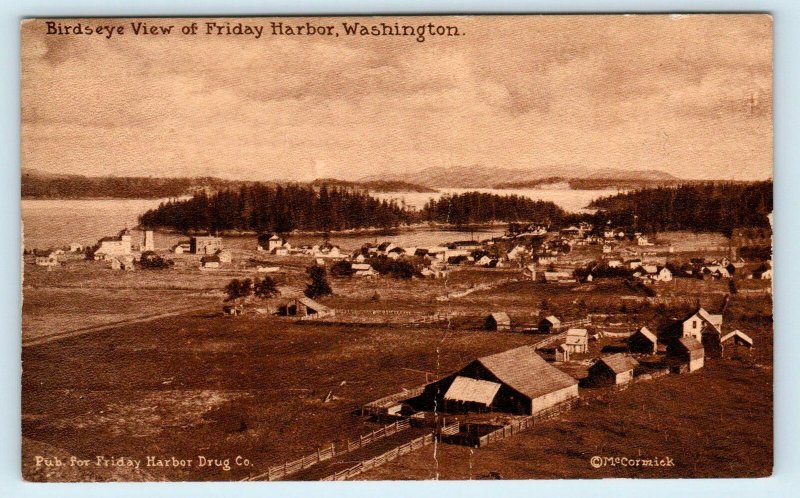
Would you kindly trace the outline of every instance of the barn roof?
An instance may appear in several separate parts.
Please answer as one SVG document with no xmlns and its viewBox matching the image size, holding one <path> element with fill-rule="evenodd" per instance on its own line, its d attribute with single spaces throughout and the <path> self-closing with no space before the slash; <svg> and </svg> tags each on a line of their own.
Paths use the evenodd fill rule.
<svg viewBox="0 0 800 498">
<path fill-rule="evenodd" d="M 296 300 L 306 306 L 307 308 L 315 310 L 319 312 L 324 311 L 329 311 L 329 308 L 317 302 L 310 298 L 306 297 L 301 297 Z"/>
<path fill-rule="evenodd" d="M 547 321 L 554 325 L 558 325 L 561 323 L 559 319 L 557 317 L 550 315 L 552 316 L 548 316 L 543 319 L 545 321 Z"/>
<path fill-rule="evenodd" d="M 494 312 L 489 315 L 494 319 L 494 321 L 498 324 L 510 324 L 511 320 L 509 316 L 506 312 Z"/>
<path fill-rule="evenodd" d="M 654 343 L 657 343 L 657 337 L 646 327 L 642 327 L 633 335 L 640 335 L 645 337 L 649 340 Z"/>
<path fill-rule="evenodd" d="M 536 351 L 532 346 L 523 346 L 500 353 L 480 358 L 477 361 L 493 374 L 498 380 L 531 399 L 575 385 L 578 381 L 572 377 L 547 363 Z"/>
<path fill-rule="evenodd" d="M 604 364 L 616 374 L 618 374 L 632 370 L 640 364 L 635 359 L 622 353 L 607 356 L 599 359 L 598 361 Z"/>
<path fill-rule="evenodd" d="M 737 329 L 727 334 L 720 339 L 721 342 L 725 342 L 729 340 L 737 337 L 745 342 L 751 346 L 754 344 L 753 339 L 744 333 Z"/>
<path fill-rule="evenodd" d="M 444 396 L 444 400 L 449 400 L 479 403 L 489 407 L 501 386 L 501 384 L 484 380 L 474 379 L 460 376 L 456 376 L 449 388 Z"/>
</svg>

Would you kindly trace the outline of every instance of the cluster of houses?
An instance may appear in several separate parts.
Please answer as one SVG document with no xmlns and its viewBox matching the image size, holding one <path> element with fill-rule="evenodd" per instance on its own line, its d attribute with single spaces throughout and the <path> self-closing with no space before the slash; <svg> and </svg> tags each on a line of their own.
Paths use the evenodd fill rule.
<svg viewBox="0 0 800 498">
<path fill-rule="evenodd" d="M 454 373 L 427 385 L 420 396 L 408 402 L 417 407 L 438 406 L 451 413 L 498 411 L 521 415 L 532 415 L 577 398 L 579 394 L 579 381 L 546 361 L 533 346 L 523 346 L 500 353 L 478 358 Z M 724 348 L 753 348 L 753 340 L 738 329 L 722 336 L 722 316 L 710 314 L 704 308 L 699 308 L 663 331 L 661 339 L 643 326 L 628 338 L 629 353 L 617 353 L 597 358 L 588 369 L 588 376 L 580 382 L 584 387 L 623 386 L 631 383 L 642 370 L 636 355 L 653 355 L 658 352 L 660 343 L 666 343 L 666 364 L 673 373 L 693 372 L 703 367 L 705 358 L 721 356 Z M 589 353 L 590 334 L 586 328 L 569 328 L 564 335 L 564 342 L 556 348 L 556 361 L 563 361 L 564 355 Z M 511 329 L 511 321 L 506 313 L 496 312 L 486 318 L 487 327 L 502 331 Z M 542 318 L 539 329 L 549 333 L 564 330 L 564 322 L 553 316 Z"/>
<path fill-rule="evenodd" d="M 190 254 L 201 255 L 200 262 L 200 269 L 217 269 L 222 267 L 222 265 L 231 263 L 233 258 L 231 252 L 224 248 L 223 237 L 207 235 L 205 236 L 194 236 L 187 240 L 176 243 L 172 248 L 173 253 L 177 255 L 184 254 Z"/>
<path fill-rule="evenodd" d="M 92 254 L 94 260 L 108 262 L 110 268 L 116 270 L 134 270 L 134 261 L 139 259 L 142 251 L 153 250 L 153 231 L 144 231 L 142 244 L 134 244 L 131 232 L 125 229 L 116 236 L 103 237 L 98 241 Z M 51 268 L 62 264 L 61 256 L 67 253 L 79 254 L 87 250 L 84 245 L 77 243 L 71 243 L 68 247 L 51 250 L 33 250 L 35 265 Z"/>
</svg>

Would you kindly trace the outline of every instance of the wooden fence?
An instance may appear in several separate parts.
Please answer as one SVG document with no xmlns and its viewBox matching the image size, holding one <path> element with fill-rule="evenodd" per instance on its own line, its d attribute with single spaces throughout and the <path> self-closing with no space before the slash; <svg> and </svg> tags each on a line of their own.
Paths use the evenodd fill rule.
<svg viewBox="0 0 800 498">
<path fill-rule="evenodd" d="M 387 408 L 405 400 L 416 397 L 422 394 L 426 386 L 422 385 L 408 390 L 390 395 L 368 403 L 362 406 L 361 411 L 361 415 L 377 415 L 384 414 Z"/>
<path fill-rule="evenodd" d="M 566 338 L 567 331 L 565 331 L 558 334 L 550 336 L 543 340 L 538 342 L 533 345 L 536 350 L 546 348 Z"/>
<path fill-rule="evenodd" d="M 434 434 L 431 433 L 415 439 L 409 442 L 392 449 L 374 458 L 362 461 L 351 467 L 334 473 L 320 480 L 323 481 L 341 481 L 349 479 L 362 473 L 378 467 L 396 459 L 401 456 L 422 448 L 431 444 L 434 442 Z"/>
<path fill-rule="evenodd" d="M 478 438 L 474 441 L 474 445 L 480 448 L 525 431 L 537 424 L 554 418 L 563 413 L 571 409 L 578 401 L 576 398 L 559 404 L 529 416 L 513 420 L 512 422 Z"/>
<path fill-rule="evenodd" d="M 348 440 L 338 448 L 333 442 L 327 447 L 319 449 L 313 454 L 304 456 L 299 459 L 279 465 L 269 467 L 267 472 L 244 479 L 248 481 L 266 480 L 271 481 L 279 480 L 339 455 L 345 454 L 366 446 L 374 442 L 412 427 L 408 419 L 404 419 L 391 424 L 387 425 L 366 435 L 362 435 L 357 439 Z"/>
</svg>

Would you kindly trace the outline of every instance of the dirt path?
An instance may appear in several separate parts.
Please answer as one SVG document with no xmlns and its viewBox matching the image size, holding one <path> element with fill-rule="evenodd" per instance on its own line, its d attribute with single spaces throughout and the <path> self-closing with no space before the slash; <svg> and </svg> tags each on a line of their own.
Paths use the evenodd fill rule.
<svg viewBox="0 0 800 498">
<path fill-rule="evenodd" d="M 59 332 L 22 341 L 22 347 L 35 346 L 67 338 L 83 335 L 89 333 L 98 332 L 113 329 L 121 326 L 139 323 L 143 323 L 159 319 L 178 315 L 192 311 L 198 311 L 208 309 L 208 304 L 201 306 L 195 305 L 177 309 L 163 313 L 142 316 L 110 323 Z"/>
<path fill-rule="evenodd" d="M 431 432 L 423 428 L 416 428 L 412 427 L 393 435 L 379 440 L 360 449 L 340 455 L 288 476 L 283 480 L 294 481 L 318 481 L 337 472 L 351 467 L 362 461 L 376 457 L 390 450 Z"/>
</svg>

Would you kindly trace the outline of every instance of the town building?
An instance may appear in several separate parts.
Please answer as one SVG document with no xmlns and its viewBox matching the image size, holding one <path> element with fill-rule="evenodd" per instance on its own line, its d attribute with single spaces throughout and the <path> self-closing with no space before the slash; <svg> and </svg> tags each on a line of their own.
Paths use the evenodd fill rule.
<svg viewBox="0 0 800 498">
<path fill-rule="evenodd" d="M 99 240 L 99 246 L 94 253 L 94 259 L 99 260 L 103 259 L 110 260 L 115 257 L 132 254 L 132 238 L 128 230 L 123 230 L 118 237 L 105 237 Z"/>
<path fill-rule="evenodd" d="M 52 267 L 59 265 L 59 261 L 54 251 L 38 251 L 37 249 L 34 253 L 35 259 L 34 261 L 37 266 Z"/>
<path fill-rule="evenodd" d="M 222 250 L 223 248 L 223 241 L 221 237 L 211 236 L 196 236 L 190 238 L 190 251 L 195 254 L 213 255 Z"/>
<path fill-rule="evenodd" d="M 300 297 L 302 298 L 295 299 L 293 305 L 291 305 L 288 314 L 303 317 L 309 317 L 320 318 L 335 315 L 335 310 L 321 304 L 308 297 Z"/>
<path fill-rule="evenodd" d="M 142 246 L 142 251 L 154 251 L 155 249 L 154 232 L 151 230 L 146 230 L 144 233 L 144 238 Z"/>
</svg>

